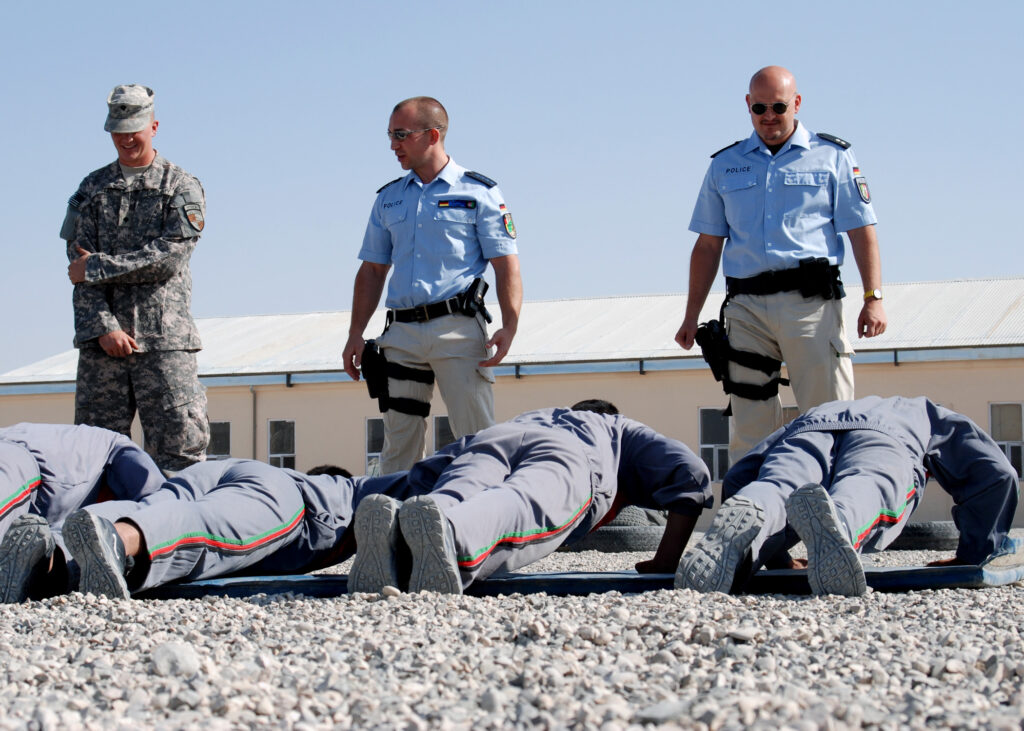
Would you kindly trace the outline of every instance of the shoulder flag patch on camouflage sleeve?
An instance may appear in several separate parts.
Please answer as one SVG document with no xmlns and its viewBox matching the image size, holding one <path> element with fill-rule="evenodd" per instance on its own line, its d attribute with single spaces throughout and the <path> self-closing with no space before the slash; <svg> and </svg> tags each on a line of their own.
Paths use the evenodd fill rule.
<svg viewBox="0 0 1024 731">
<path fill-rule="evenodd" d="M 204 217 L 202 209 L 197 203 L 188 203 L 183 208 L 183 213 L 190 226 L 197 232 L 201 232 L 205 225 Z"/>
<path fill-rule="evenodd" d="M 202 232 L 205 225 L 203 206 L 195 194 L 191 191 L 186 191 L 174 197 L 172 204 L 178 211 L 184 225 L 183 230 L 183 235 L 188 236 Z"/>
</svg>

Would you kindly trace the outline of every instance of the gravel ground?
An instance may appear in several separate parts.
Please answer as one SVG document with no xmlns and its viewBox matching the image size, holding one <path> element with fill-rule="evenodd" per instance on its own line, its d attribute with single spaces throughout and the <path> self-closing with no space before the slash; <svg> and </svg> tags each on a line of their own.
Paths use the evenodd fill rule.
<svg viewBox="0 0 1024 731">
<path fill-rule="evenodd" d="M 682 728 L 1021 728 L 1024 717 L 1024 587 L 1019 584 L 986 590 L 946 590 L 899 594 L 870 593 L 859 598 L 700 595 L 686 590 L 560 598 L 539 595 L 496 598 L 449 597 L 432 594 L 312 599 L 296 596 L 233 599 L 118 601 L 75 594 L 43 602 L 0 606 L 0 729 L 239 728 L 310 729 L 344 728 L 479 729 L 522 727 L 599 729 Z M 649 554 L 556 553 L 531 570 L 624 570 Z M 947 554 L 903 550 L 871 557 L 879 565 L 912 565 Z"/>
</svg>

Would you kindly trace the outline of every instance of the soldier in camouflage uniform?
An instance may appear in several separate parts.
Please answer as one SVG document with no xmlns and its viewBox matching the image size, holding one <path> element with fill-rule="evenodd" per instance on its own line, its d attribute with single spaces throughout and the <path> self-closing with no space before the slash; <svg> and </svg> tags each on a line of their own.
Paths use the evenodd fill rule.
<svg viewBox="0 0 1024 731">
<path fill-rule="evenodd" d="M 174 472 L 204 459 L 209 437 L 205 392 L 198 378 L 195 353 L 202 347 L 190 310 L 191 284 L 189 260 L 204 225 L 205 203 L 203 188 L 195 177 L 161 157 L 151 145 L 159 123 L 154 119 L 152 89 L 138 85 L 117 85 L 108 97 L 109 114 L 103 128 L 111 134 L 119 159 L 87 176 L 71 198 L 60 236 L 67 241 L 68 275 L 74 286 L 75 345 L 79 350 L 75 421 L 128 434 L 137 407 L 147 448 L 162 469 Z"/>
</svg>

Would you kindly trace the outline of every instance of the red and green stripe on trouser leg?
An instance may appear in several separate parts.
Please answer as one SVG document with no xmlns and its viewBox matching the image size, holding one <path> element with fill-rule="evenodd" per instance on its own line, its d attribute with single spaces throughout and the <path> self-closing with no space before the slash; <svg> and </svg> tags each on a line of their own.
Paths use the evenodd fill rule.
<svg viewBox="0 0 1024 731">
<path fill-rule="evenodd" d="M 207 579 L 239 572 L 256 565 L 296 539 L 302 533 L 305 508 L 300 488 L 287 472 L 259 462 L 243 461 L 221 474 L 214 472 L 216 463 L 198 465 L 181 474 L 156 493 L 139 502 L 113 501 L 88 508 L 112 522 L 125 517 L 140 529 L 145 539 L 149 566 L 145 580 L 132 590 L 143 590 L 173 581 Z"/>
<path fill-rule="evenodd" d="M 499 571 L 511 571 L 549 555 L 577 531 L 582 534 L 595 524 L 601 512 L 610 506 L 612 496 L 594 496 L 592 468 L 577 438 L 556 430 L 524 433 L 521 427 L 487 429 L 485 441 L 474 442 L 445 469 L 431 494 L 453 529 L 459 569 L 464 586 Z"/>
<path fill-rule="evenodd" d="M 5 533 L 11 522 L 28 511 L 32 499 L 42 483 L 39 466 L 29 452 L 21 446 L 10 442 L 0 440 L 0 537 Z"/>
</svg>

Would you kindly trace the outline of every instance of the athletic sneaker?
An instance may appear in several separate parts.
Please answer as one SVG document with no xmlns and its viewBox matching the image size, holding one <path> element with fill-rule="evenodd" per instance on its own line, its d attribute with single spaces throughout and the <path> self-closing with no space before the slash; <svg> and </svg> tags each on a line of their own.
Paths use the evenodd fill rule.
<svg viewBox="0 0 1024 731">
<path fill-rule="evenodd" d="M 124 546 L 113 524 L 109 521 L 84 510 L 79 510 L 71 515 L 65 522 L 62 533 L 69 552 L 78 564 L 80 572 L 79 591 L 114 598 L 131 598 L 125 577 L 128 562 Z"/>
<path fill-rule="evenodd" d="M 750 562 L 749 555 L 750 547 L 764 525 L 764 509 L 746 497 L 732 497 L 718 510 L 708 530 L 702 537 L 682 558 L 676 572 L 674 586 L 680 589 L 691 589 L 702 593 L 717 592 L 727 593 L 741 590 L 748 578 Z M 747 568 L 741 572 L 744 563 Z"/>
<path fill-rule="evenodd" d="M 49 563 L 54 551 L 55 544 L 47 521 L 39 515 L 25 514 L 14 520 L 0 543 L 0 603 L 20 603 L 29 597 L 30 586 L 45 575 L 49 568 Z"/>
<path fill-rule="evenodd" d="M 402 534 L 411 551 L 412 562 L 409 592 L 430 591 L 451 594 L 462 594 L 462 587 L 451 526 L 434 500 L 428 496 L 417 496 L 404 502 L 399 511 L 399 521 Z"/>
<path fill-rule="evenodd" d="M 387 585 L 399 587 L 397 557 L 399 536 L 398 521 L 399 502 L 383 494 L 374 494 L 362 499 L 355 513 L 354 528 L 357 551 L 347 579 L 348 593 L 367 592 L 379 592 Z"/>
<path fill-rule="evenodd" d="M 808 579 L 814 595 L 835 594 L 849 596 L 859 596 L 866 593 L 866 579 L 861 561 L 840 521 L 831 497 L 820 484 L 808 483 L 792 493 L 786 503 L 788 521 L 805 544 L 808 556 Z"/>
</svg>

